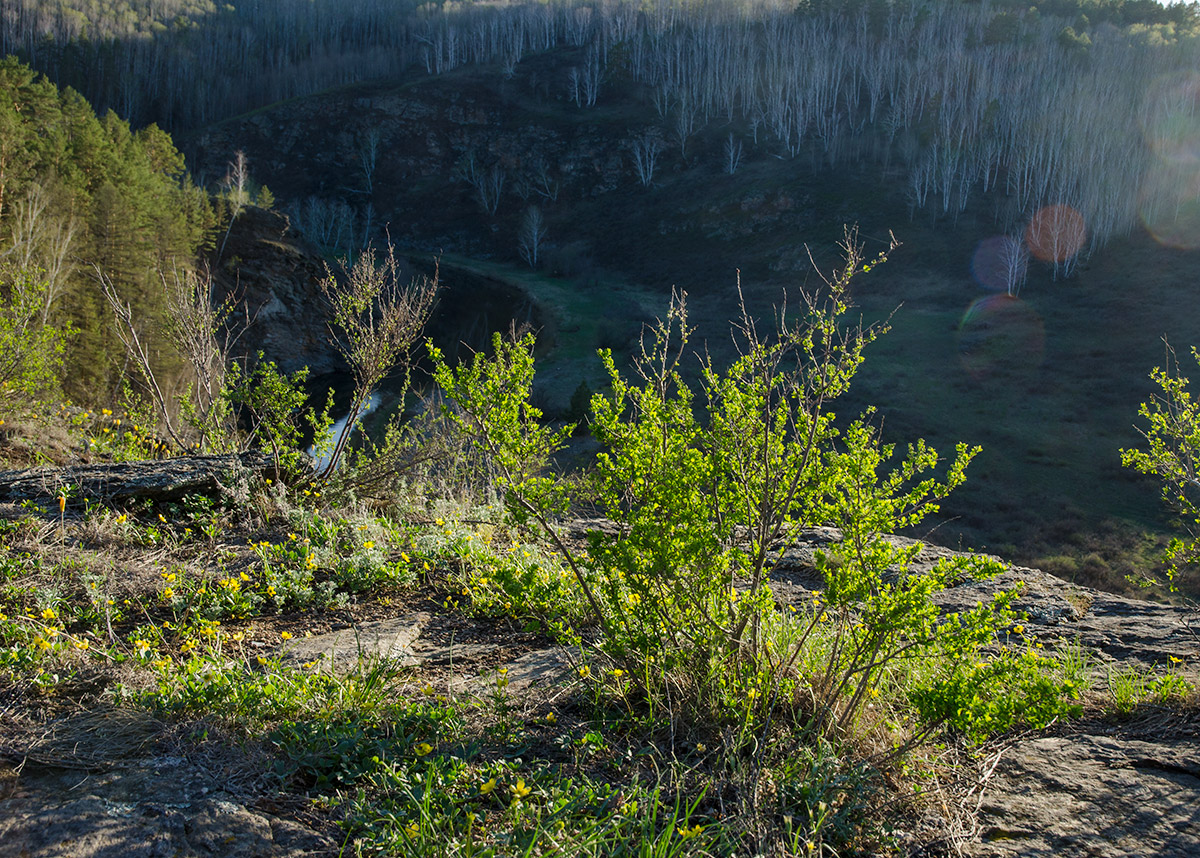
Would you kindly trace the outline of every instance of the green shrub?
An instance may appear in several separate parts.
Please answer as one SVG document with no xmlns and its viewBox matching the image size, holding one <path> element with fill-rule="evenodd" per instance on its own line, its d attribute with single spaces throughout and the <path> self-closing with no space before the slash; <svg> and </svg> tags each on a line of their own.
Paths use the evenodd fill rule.
<svg viewBox="0 0 1200 858">
<path fill-rule="evenodd" d="M 0 275 L 0 413 L 9 413 L 19 405 L 51 399 L 59 388 L 59 380 L 67 345 L 74 333 L 70 325 L 59 328 L 44 323 L 44 312 L 49 296 L 48 284 L 30 272 L 18 271 Z"/>
<path fill-rule="evenodd" d="M 1121 449 L 1122 465 L 1160 478 L 1162 499 L 1178 513 L 1186 538 L 1175 537 L 1170 541 L 1164 557 L 1167 568 L 1167 586 L 1173 592 L 1178 592 L 1178 576 L 1200 561 L 1200 404 L 1194 400 L 1189 389 L 1189 379 L 1181 374 L 1174 351 L 1170 349 L 1167 369 L 1157 367 L 1149 374 L 1161 392 L 1140 405 L 1138 414 L 1150 424 L 1140 432 L 1147 443 L 1145 449 Z M 1192 356 L 1200 364 L 1200 353 L 1193 346 Z"/>
<path fill-rule="evenodd" d="M 740 724 L 742 735 L 783 708 L 822 733 L 842 735 L 853 727 L 864 708 L 914 660 L 984 663 L 994 674 L 1010 676 L 1016 666 L 981 652 L 1011 620 L 1015 587 L 970 610 L 943 617 L 931 597 L 962 578 L 991 576 L 1001 568 L 994 561 L 962 555 L 923 572 L 910 568 L 921 545 L 899 546 L 886 535 L 918 523 L 958 484 L 977 449 L 960 444 L 941 480 L 929 475 L 940 462 L 935 451 L 919 440 L 902 456 L 882 442 L 866 416 L 840 429 L 829 405 L 847 390 L 867 346 L 883 328 L 843 327 L 850 279 L 872 268 L 848 235 L 845 267 L 805 300 L 798 322 L 780 315 L 775 338 L 762 338 L 747 311 L 736 331 L 741 355 L 727 371 L 705 363 L 696 393 L 678 372 L 690 335 L 683 296 L 674 299 L 667 316 L 643 343 L 632 383 L 619 372 L 611 352 L 600 353 L 609 378 L 608 392 L 592 396 L 590 427 L 604 447 L 588 480 L 588 498 L 616 526 L 592 533 L 583 552 L 559 535 L 553 520 L 568 509 L 568 488 L 541 470 L 571 430 L 544 428 L 529 401 L 533 370 L 533 338 L 496 345 L 495 356 L 451 370 L 433 349 L 436 379 L 453 405 L 450 415 L 488 450 L 516 524 L 537 524 L 570 569 L 600 634 L 599 649 L 636 683 L 646 701 L 702 722 Z M 803 611 L 779 612 L 768 580 L 778 552 L 799 541 L 805 528 L 835 524 L 844 537 L 836 552 L 817 558 L 825 586 L 824 597 Z M 976 737 L 1011 725 L 1022 707 L 954 706 L 965 715 L 957 722 L 923 699 L 962 699 L 953 671 L 914 691 L 918 711 Z M 1054 698 L 1064 690 L 1021 673 L 1025 702 Z"/>
</svg>

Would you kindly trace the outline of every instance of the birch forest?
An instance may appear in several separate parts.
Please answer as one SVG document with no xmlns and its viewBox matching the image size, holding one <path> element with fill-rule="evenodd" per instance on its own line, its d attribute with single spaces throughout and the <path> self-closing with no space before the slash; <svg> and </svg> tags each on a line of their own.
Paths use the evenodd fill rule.
<svg viewBox="0 0 1200 858">
<path fill-rule="evenodd" d="M 644 87 L 664 133 L 634 145 L 637 177 L 649 184 L 663 138 L 685 151 L 690 136 L 711 123 L 736 128 L 727 145 L 730 172 L 748 150 L 831 167 L 850 161 L 875 163 L 887 184 L 905 188 L 910 209 L 954 216 L 976 195 L 993 195 L 996 225 L 1063 276 L 1109 240 L 1143 224 L 1163 243 L 1190 246 L 1199 209 L 1200 101 L 1196 4 L 1163 7 L 1153 2 L 958 3 L 862 0 L 842 2 L 588 2 L 429 4 L 375 0 L 124 0 L 120 2 L 10 0 L 0 13 L 0 55 L 13 52 L 60 85 L 76 87 L 99 111 L 112 109 L 136 126 L 154 122 L 175 134 L 278 101 L 344 84 L 406 74 L 437 75 L 472 63 L 508 76 L 523 58 L 560 47 L 582 48 L 583 61 L 557 81 L 558 95 L 586 109 L 603 102 L 605 88 L 620 79 Z M 1009 291 L 1017 288 L 1022 262 L 1014 252 L 1006 267 Z"/>
</svg>

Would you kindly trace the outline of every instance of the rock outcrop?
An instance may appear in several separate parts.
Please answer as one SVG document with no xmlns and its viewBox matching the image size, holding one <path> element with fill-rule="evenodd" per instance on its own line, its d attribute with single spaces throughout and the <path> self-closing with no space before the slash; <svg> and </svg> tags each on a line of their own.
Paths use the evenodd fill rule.
<svg viewBox="0 0 1200 858">
<path fill-rule="evenodd" d="M 324 263 L 316 250 L 292 230 L 288 218 L 276 212 L 248 206 L 235 221 L 219 258 L 211 261 L 216 301 L 233 300 L 238 307 L 230 321 L 231 330 L 241 331 L 234 345 L 237 354 L 253 357 L 260 351 L 266 360 L 274 361 L 286 372 L 293 372 L 307 366 L 313 376 L 343 369 L 336 351 L 329 346 L 326 304 L 317 285 L 326 274 Z"/>
</svg>

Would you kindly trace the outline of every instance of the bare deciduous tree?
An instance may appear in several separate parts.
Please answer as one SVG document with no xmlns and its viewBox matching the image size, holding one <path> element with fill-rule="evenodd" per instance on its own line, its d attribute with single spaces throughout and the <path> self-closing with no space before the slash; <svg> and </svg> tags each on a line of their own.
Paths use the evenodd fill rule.
<svg viewBox="0 0 1200 858">
<path fill-rule="evenodd" d="M 647 129 L 630 141 L 630 150 L 636 175 L 643 186 L 648 186 L 652 183 L 657 164 L 658 157 L 662 150 L 662 142 L 651 130 Z"/>
<path fill-rule="evenodd" d="M 27 187 L 25 197 L 19 200 L 13 208 L 10 223 L 10 247 L 0 255 L 17 270 L 29 272 L 40 269 L 45 285 L 41 315 L 42 326 L 48 324 L 50 311 L 75 267 L 71 252 L 73 241 L 78 230 L 78 223 L 73 214 L 58 218 L 49 209 L 50 197 L 39 183 L 34 182 Z"/>
<path fill-rule="evenodd" d="M 364 192 L 369 195 L 373 193 L 373 179 L 376 171 L 378 155 L 381 139 L 381 132 L 376 128 L 372 127 L 360 136 L 358 143 L 359 166 L 363 177 L 364 187 Z"/>
<path fill-rule="evenodd" d="M 204 450 L 229 451 L 237 446 L 236 433 L 223 395 L 226 375 L 234 343 L 251 322 L 249 318 L 230 324 L 236 302 L 231 298 L 218 304 L 213 301 L 211 276 L 207 273 L 175 269 L 169 278 L 160 272 L 160 281 L 166 298 L 168 338 L 191 371 L 190 391 L 180 402 L 184 420 L 195 434 L 194 441 Z M 95 271 L 103 293 L 116 319 L 116 331 L 158 412 L 163 429 L 178 447 L 188 446 L 185 432 L 159 382 L 143 327 L 144 321 L 136 316 L 131 305 L 123 299 L 109 276 L 96 267 Z"/>
<path fill-rule="evenodd" d="M 227 172 L 221 184 L 226 192 L 230 205 L 230 219 L 217 256 L 218 261 L 222 256 L 234 222 L 249 202 L 249 194 L 247 186 L 249 179 L 247 158 L 243 150 L 236 150 L 234 160 L 227 163 Z"/>
<path fill-rule="evenodd" d="M 327 480 L 336 470 L 371 396 L 387 376 L 401 368 L 407 380 L 409 351 L 434 307 L 438 285 L 437 271 L 432 278 L 420 277 L 403 284 L 401 266 L 390 244 L 385 255 L 378 260 L 374 248 L 368 248 L 340 279 L 329 268 L 319 286 L 330 307 L 330 341 L 350 366 L 354 379 L 354 391 L 348 416 L 319 477 Z"/>
<path fill-rule="evenodd" d="M 538 265 L 540 249 L 547 233 L 543 215 L 538 205 L 527 208 L 522 218 L 518 236 L 518 246 L 521 257 L 532 268 L 536 269 Z"/>
<path fill-rule="evenodd" d="M 998 260 L 1003 280 L 1008 296 L 1017 297 L 1027 278 L 1028 273 L 1029 253 L 1024 240 L 1021 236 L 1008 236 L 1003 239 L 999 249 Z"/>
<path fill-rule="evenodd" d="M 729 133 L 725 145 L 725 152 L 726 160 L 725 167 L 727 174 L 733 175 L 740 165 L 743 154 L 743 145 L 740 140 L 736 140 L 732 132 Z"/>
</svg>

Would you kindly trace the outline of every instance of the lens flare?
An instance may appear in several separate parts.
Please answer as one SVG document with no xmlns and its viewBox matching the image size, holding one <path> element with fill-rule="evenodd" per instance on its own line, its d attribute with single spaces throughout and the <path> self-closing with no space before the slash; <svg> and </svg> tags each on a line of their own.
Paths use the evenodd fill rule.
<svg viewBox="0 0 1200 858">
<path fill-rule="evenodd" d="M 972 274 L 977 283 L 985 289 L 995 292 L 1007 291 L 1002 256 L 1007 240 L 1001 236 L 993 236 L 980 242 L 972 258 L 971 266 Z"/>
<path fill-rule="evenodd" d="M 1165 76 L 1155 81 L 1148 94 L 1149 101 L 1144 131 L 1148 145 L 1166 164 L 1200 166 L 1200 74 L 1188 71 Z"/>
<path fill-rule="evenodd" d="M 1039 315 L 1025 303 L 1008 295 L 991 295 L 979 299 L 970 305 L 963 317 L 958 330 L 958 350 L 963 367 L 975 380 L 984 380 L 999 372 L 1028 370 L 1040 366 L 1044 353 L 1045 336 L 1043 322 Z"/>
<path fill-rule="evenodd" d="M 1025 239 L 1030 252 L 1037 258 L 1045 262 L 1060 263 L 1069 260 L 1083 247 L 1087 235 L 1084 217 L 1073 207 L 1063 204 L 1045 206 L 1034 214 L 1026 228 Z"/>
<path fill-rule="evenodd" d="M 1200 249 L 1200 171 L 1190 168 L 1169 168 L 1161 164 L 1147 174 L 1139 198 L 1139 211 L 1142 222 L 1146 229 L 1157 242 L 1165 246 L 1182 249 Z"/>
<path fill-rule="evenodd" d="M 1023 239 L 1019 237 L 1001 236 L 993 236 L 980 242 L 973 255 L 971 265 L 972 274 L 977 283 L 988 291 L 1014 294 L 1026 277 L 1028 262 L 1028 253 L 1023 245 Z"/>
<path fill-rule="evenodd" d="M 1200 73 L 1185 72 L 1158 79 L 1149 90 L 1144 131 L 1148 147 L 1156 156 L 1148 166 L 1139 195 L 1139 214 L 1146 229 L 1155 240 L 1165 246 L 1183 249 L 1200 249 Z"/>
</svg>

